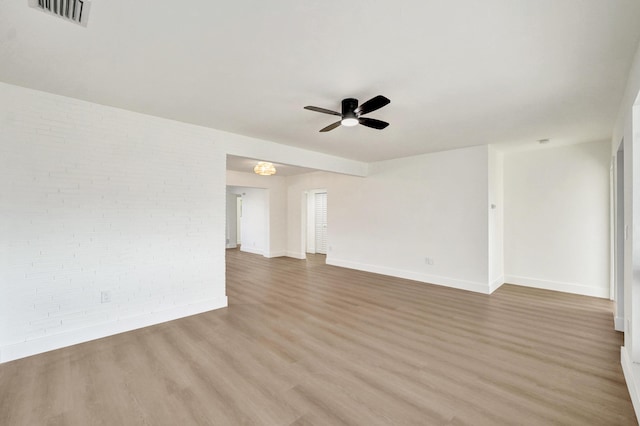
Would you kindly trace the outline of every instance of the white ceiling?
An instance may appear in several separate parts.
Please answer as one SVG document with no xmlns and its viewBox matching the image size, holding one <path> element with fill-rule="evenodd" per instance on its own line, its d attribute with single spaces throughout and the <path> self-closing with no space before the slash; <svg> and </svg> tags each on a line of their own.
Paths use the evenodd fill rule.
<svg viewBox="0 0 640 426">
<path fill-rule="evenodd" d="M 634 0 L 404 0 L 400 2 L 377 0 L 325 0 L 316 2 L 295 0 L 188 1 L 150 0 L 93 0 L 87 28 L 49 16 L 27 6 L 27 1 L 0 0 L 0 81 L 318 151 L 363 161 L 373 161 L 493 142 L 515 147 L 549 137 L 555 145 L 609 139 L 640 32 L 640 1 Z M 319 133 L 319 129 L 335 121 L 335 117 L 302 109 L 306 104 L 337 110 L 343 97 L 355 97 L 363 102 L 379 93 L 391 99 L 391 104 L 368 116 L 392 123 L 382 132 L 361 126 Z"/>
</svg>

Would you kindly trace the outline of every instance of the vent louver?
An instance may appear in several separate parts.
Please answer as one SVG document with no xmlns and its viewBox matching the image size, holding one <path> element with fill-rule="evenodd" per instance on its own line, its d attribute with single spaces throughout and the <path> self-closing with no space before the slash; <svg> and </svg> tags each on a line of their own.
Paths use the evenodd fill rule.
<svg viewBox="0 0 640 426">
<path fill-rule="evenodd" d="M 40 10 L 66 20 L 87 27 L 90 5 L 90 1 L 86 0 L 29 0 L 29 6 Z"/>
</svg>

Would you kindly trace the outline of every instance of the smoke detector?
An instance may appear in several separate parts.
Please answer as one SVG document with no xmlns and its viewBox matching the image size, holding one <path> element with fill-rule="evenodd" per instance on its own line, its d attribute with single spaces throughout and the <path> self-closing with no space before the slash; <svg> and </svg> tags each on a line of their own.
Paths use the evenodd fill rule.
<svg viewBox="0 0 640 426">
<path fill-rule="evenodd" d="M 87 25 L 90 7 L 90 0 L 28 0 L 29 6 L 49 14 L 80 25 L 86 27 Z"/>
</svg>

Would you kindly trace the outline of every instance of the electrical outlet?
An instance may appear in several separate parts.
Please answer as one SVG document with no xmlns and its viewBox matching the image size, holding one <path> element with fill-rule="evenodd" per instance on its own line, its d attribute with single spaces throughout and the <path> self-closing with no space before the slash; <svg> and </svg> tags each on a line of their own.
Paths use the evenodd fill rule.
<svg viewBox="0 0 640 426">
<path fill-rule="evenodd" d="M 102 291 L 101 294 L 101 303 L 110 303 L 111 301 L 111 295 L 110 291 Z"/>
<path fill-rule="evenodd" d="M 433 265 L 434 263 L 434 259 L 430 257 L 426 257 L 425 260 L 425 264 L 429 265 Z"/>
</svg>

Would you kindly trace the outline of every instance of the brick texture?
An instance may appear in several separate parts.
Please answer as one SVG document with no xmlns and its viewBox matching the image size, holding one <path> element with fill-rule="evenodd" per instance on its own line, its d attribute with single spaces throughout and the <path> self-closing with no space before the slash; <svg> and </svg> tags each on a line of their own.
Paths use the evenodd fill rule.
<svg viewBox="0 0 640 426">
<path fill-rule="evenodd" d="M 0 84 L 0 347 L 110 322 L 121 321 L 211 299 L 224 298 L 225 151 L 217 145 L 213 130 L 26 89 Z M 102 291 L 110 292 L 111 302 L 101 303 Z"/>
</svg>

